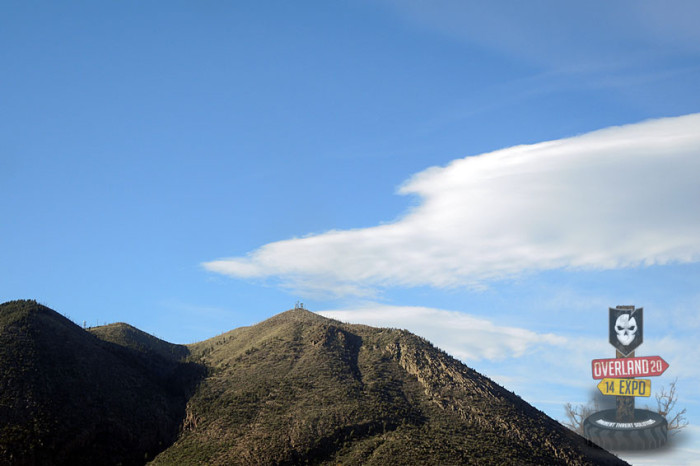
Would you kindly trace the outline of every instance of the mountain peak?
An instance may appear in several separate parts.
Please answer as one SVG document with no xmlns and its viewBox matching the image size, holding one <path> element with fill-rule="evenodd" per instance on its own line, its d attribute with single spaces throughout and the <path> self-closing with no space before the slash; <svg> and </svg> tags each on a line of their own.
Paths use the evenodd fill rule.
<svg viewBox="0 0 700 466">
<path fill-rule="evenodd" d="M 126 323 L 121 322 L 90 328 L 89 332 L 104 341 L 109 342 L 143 353 L 149 353 L 156 354 L 167 359 L 181 360 L 190 353 L 186 346 L 173 344 L 160 339 Z"/>
<path fill-rule="evenodd" d="M 18 320 L 39 315 L 49 316 L 53 318 L 63 318 L 59 314 L 34 300 L 28 299 L 11 300 L 1 304 L 0 305 L 0 325 L 9 323 L 14 320 Z"/>
<path fill-rule="evenodd" d="M 271 321 L 287 321 L 310 322 L 315 323 L 331 321 L 333 320 L 320 315 L 307 309 L 296 307 L 279 313 L 268 319 Z"/>
<path fill-rule="evenodd" d="M 235 462 L 266 464 L 314 462 L 320 464 L 451 464 L 483 461 L 508 464 L 625 464 L 584 440 L 504 388 L 407 331 L 345 324 L 299 308 L 282 312 L 260 323 L 190 346 L 193 358 L 199 358 L 212 372 L 188 403 L 189 423 L 176 443 L 155 459 L 155 464 L 172 464 L 193 459 L 188 452 L 200 452 L 194 462 L 224 464 Z"/>
</svg>

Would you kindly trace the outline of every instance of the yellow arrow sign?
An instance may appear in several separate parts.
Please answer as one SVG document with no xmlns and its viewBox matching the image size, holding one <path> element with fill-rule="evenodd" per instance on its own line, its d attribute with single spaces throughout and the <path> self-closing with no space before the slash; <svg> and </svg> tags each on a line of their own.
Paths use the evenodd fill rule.
<svg viewBox="0 0 700 466">
<path fill-rule="evenodd" d="M 632 396 L 649 397 L 651 394 L 651 379 L 635 379 L 613 378 L 603 378 L 597 386 L 603 395 L 628 396 Z"/>
</svg>

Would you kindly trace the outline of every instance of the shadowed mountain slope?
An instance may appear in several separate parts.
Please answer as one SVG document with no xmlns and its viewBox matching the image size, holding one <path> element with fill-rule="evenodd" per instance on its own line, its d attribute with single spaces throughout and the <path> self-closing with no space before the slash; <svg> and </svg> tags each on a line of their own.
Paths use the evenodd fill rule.
<svg viewBox="0 0 700 466">
<path fill-rule="evenodd" d="M 16 465 L 31 464 L 60 464 L 83 465 L 108 464 L 141 464 L 175 441 L 189 394 L 204 371 L 192 365 L 158 355 L 163 346 L 152 337 L 149 355 L 129 348 L 131 339 L 103 341 L 52 310 L 33 301 L 13 301 L 0 305 L 0 464 Z"/>
</svg>

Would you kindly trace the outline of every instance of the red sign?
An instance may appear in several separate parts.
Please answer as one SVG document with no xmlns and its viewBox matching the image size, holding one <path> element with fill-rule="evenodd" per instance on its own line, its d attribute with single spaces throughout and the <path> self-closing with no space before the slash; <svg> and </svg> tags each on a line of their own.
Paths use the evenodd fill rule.
<svg viewBox="0 0 700 466">
<path fill-rule="evenodd" d="M 602 359 L 594 359 L 592 362 L 592 374 L 594 379 L 613 378 L 628 378 L 639 377 L 660 376 L 670 365 L 659 356 L 646 356 L 644 357 Z"/>
</svg>

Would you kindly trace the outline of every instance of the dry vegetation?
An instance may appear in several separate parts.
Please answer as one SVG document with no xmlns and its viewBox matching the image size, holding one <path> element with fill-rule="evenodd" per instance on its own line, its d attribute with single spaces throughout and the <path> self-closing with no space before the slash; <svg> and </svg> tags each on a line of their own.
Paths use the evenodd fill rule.
<svg viewBox="0 0 700 466">
<path fill-rule="evenodd" d="M 210 374 L 188 404 L 188 415 L 178 442 L 156 458 L 155 464 L 179 464 L 186 460 L 201 464 L 461 464 L 477 462 L 481 464 L 616 464 L 618 460 L 581 439 L 510 392 L 433 347 L 428 342 L 405 331 L 348 325 L 299 309 L 283 313 L 253 327 L 237 329 L 213 339 L 190 346 L 191 356 L 210 369 Z"/>
<path fill-rule="evenodd" d="M 85 331 L 49 309 L 24 300 L 0 305 L 0 458 L 11 458 L 7 464 L 142 464 L 152 459 L 155 464 L 556 464 L 624 464 L 615 457 L 590 444 L 505 389 L 406 331 L 343 324 L 300 309 L 285 312 L 257 325 L 239 329 L 187 347 L 169 344 L 125 324 L 114 324 Z"/>
</svg>

